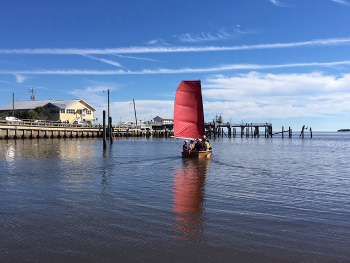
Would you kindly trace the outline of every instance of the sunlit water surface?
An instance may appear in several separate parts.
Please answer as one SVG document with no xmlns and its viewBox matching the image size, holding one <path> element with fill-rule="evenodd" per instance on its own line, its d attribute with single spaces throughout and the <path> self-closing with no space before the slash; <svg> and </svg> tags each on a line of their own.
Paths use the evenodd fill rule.
<svg viewBox="0 0 350 263">
<path fill-rule="evenodd" d="M 296 135 L 292 138 L 219 138 L 211 141 L 214 151 L 211 161 L 183 160 L 180 156 L 181 142 L 168 139 L 118 139 L 104 153 L 101 139 L 76 139 L 0 140 L 0 262 L 350 262 L 350 133 L 315 133 L 311 140 L 307 135 L 303 140 Z"/>
</svg>

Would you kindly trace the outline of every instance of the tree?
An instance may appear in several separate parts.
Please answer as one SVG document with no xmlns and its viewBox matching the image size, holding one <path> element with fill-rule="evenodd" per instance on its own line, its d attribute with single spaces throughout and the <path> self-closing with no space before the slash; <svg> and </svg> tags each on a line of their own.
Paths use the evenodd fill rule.
<svg viewBox="0 0 350 263">
<path fill-rule="evenodd" d="M 47 119 L 46 110 L 44 107 L 38 107 L 34 109 L 36 111 L 37 115 L 37 119 L 44 120 L 46 120 Z"/>
<path fill-rule="evenodd" d="M 27 115 L 28 119 L 33 119 L 31 120 L 37 119 L 38 115 L 38 114 L 35 110 L 31 109 L 29 111 L 28 109 Z"/>
</svg>

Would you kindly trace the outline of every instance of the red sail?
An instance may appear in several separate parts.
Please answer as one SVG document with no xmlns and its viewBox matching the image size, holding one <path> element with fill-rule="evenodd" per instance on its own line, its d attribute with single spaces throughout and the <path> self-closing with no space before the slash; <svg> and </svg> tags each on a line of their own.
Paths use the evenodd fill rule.
<svg viewBox="0 0 350 263">
<path fill-rule="evenodd" d="M 198 137 L 203 138 L 205 129 L 204 126 L 204 119 L 202 98 L 201 89 L 201 81 L 182 81 L 179 86 L 176 92 L 174 108 L 174 136 L 184 138 L 194 139 Z"/>
</svg>

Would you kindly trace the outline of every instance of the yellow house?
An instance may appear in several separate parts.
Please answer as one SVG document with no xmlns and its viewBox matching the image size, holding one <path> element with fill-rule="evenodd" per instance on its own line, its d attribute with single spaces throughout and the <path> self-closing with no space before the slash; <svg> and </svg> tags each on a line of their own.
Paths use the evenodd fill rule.
<svg viewBox="0 0 350 263">
<path fill-rule="evenodd" d="M 68 123 L 72 123 L 75 121 L 86 121 L 91 122 L 95 120 L 94 115 L 95 109 L 90 105 L 81 99 L 79 100 L 74 100 L 56 101 L 52 101 L 46 105 L 47 109 L 47 113 L 48 119 L 52 120 L 67 121 Z"/>
<path fill-rule="evenodd" d="M 75 121 L 86 121 L 91 122 L 95 120 L 94 116 L 96 109 L 80 98 L 76 100 L 52 100 L 30 101 L 16 101 L 12 103 L 0 108 L 0 111 L 26 111 L 40 107 L 44 107 L 46 114 L 46 118 L 47 120 L 67 122 L 72 123 Z"/>
</svg>

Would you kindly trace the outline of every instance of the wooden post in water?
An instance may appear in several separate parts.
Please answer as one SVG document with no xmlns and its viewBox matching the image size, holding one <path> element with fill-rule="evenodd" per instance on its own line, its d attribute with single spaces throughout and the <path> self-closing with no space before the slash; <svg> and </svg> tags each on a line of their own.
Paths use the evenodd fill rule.
<svg viewBox="0 0 350 263">
<path fill-rule="evenodd" d="M 272 125 L 269 126 L 269 132 L 272 139 L 273 135 Z"/>
<path fill-rule="evenodd" d="M 312 139 L 312 128 L 310 126 L 310 133 Z"/>
<path fill-rule="evenodd" d="M 113 135 L 112 131 L 113 133 L 112 122 L 112 117 L 109 117 L 109 125 L 110 123 L 109 132 L 109 136 L 110 144 L 113 144 Z"/>
<path fill-rule="evenodd" d="M 282 125 L 282 138 L 284 138 L 284 127 Z"/>
<path fill-rule="evenodd" d="M 259 127 L 257 126 L 255 126 L 254 137 L 259 137 Z"/>
<path fill-rule="evenodd" d="M 305 125 L 303 125 L 301 133 L 299 137 L 305 138 L 304 137 L 304 133 Z"/>
<path fill-rule="evenodd" d="M 106 119 L 106 113 L 104 109 L 103 114 L 103 149 L 106 149 L 106 145 L 107 147 L 106 142 L 106 121 L 105 117 Z"/>
<path fill-rule="evenodd" d="M 244 126 L 241 126 L 241 137 L 243 137 L 244 133 Z"/>
<path fill-rule="evenodd" d="M 292 130 L 290 126 L 289 128 L 289 138 L 293 137 L 292 136 Z"/>
</svg>

